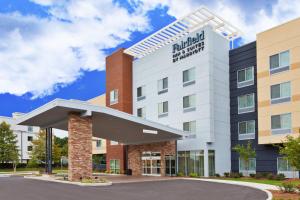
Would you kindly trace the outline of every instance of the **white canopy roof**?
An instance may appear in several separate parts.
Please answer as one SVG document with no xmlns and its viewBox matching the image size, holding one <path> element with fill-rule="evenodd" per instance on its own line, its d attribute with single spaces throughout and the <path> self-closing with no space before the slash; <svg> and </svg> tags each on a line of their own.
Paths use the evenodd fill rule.
<svg viewBox="0 0 300 200">
<path fill-rule="evenodd" d="M 179 19 L 158 31 L 141 41 L 127 49 L 124 52 L 137 58 L 141 58 L 158 49 L 177 40 L 182 37 L 194 31 L 207 25 L 211 26 L 215 32 L 219 33 L 222 36 L 229 40 L 233 40 L 241 36 L 242 32 L 237 28 L 229 23 L 219 16 L 213 13 L 206 8 L 202 7 L 191 13 Z"/>
<path fill-rule="evenodd" d="M 17 125 L 38 126 L 42 128 L 50 127 L 68 131 L 68 114 L 71 112 L 79 112 L 83 118 L 88 116 L 92 117 L 93 136 L 120 142 L 126 144 L 137 144 L 158 142 L 174 140 L 180 139 L 183 135 L 183 131 L 177 130 L 164 125 L 143 119 L 117 110 L 105 107 L 93 105 L 87 102 L 75 100 L 70 100 L 56 99 L 24 115 L 17 120 Z"/>
</svg>

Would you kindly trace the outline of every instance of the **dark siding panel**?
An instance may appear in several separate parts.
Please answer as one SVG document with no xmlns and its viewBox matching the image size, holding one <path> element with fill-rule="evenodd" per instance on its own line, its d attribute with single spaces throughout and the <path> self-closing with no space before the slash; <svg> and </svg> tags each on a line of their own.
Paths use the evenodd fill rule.
<svg viewBox="0 0 300 200">
<path fill-rule="evenodd" d="M 257 130 L 258 126 L 257 119 L 257 90 L 256 69 L 257 65 L 256 60 L 256 41 L 235 49 L 231 50 L 229 54 L 230 56 L 229 62 L 230 64 L 230 97 L 231 131 L 231 149 L 237 144 L 247 144 L 247 140 L 238 141 L 238 122 L 243 121 L 252 120 L 256 120 L 256 129 L 255 138 L 252 142 L 253 146 L 256 150 L 256 168 L 257 172 L 270 172 L 277 173 L 277 165 L 278 149 L 270 145 L 258 145 L 258 139 Z M 255 106 L 256 104 L 255 112 L 242 114 L 238 114 L 238 107 L 237 100 L 238 96 L 251 93 L 255 93 Z M 254 65 L 254 85 L 249 86 L 242 88 L 237 88 L 237 71 Z M 232 161 L 232 165 L 231 170 L 235 172 L 239 170 L 239 155 L 235 152 L 233 150 L 231 155 Z"/>
</svg>

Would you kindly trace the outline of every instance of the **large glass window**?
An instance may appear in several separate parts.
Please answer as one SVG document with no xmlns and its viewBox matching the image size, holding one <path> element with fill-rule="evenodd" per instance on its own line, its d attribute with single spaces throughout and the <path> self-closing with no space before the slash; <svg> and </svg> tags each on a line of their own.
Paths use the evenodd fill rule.
<svg viewBox="0 0 300 200">
<path fill-rule="evenodd" d="M 242 172 L 244 171 L 249 172 L 256 172 L 256 158 L 249 158 L 248 163 L 247 165 L 247 163 L 244 159 L 240 158 L 239 161 L 239 171 Z"/>
<path fill-rule="evenodd" d="M 289 69 L 290 61 L 289 51 L 285 51 L 271 56 L 270 57 L 270 70 L 271 74 L 276 73 L 287 70 Z"/>
<path fill-rule="evenodd" d="M 209 176 L 215 176 L 215 151 L 213 150 L 208 150 L 208 156 L 209 172 Z"/>
<path fill-rule="evenodd" d="M 196 95 L 194 94 L 192 95 L 184 96 L 183 99 L 183 109 L 195 108 L 196 104 Z"/>
<path fill-rule="evenodd" d="M 118 103 L 118 91 L 119 90 L 115 89 L 111 91 L 110 92 L 110 105 Z"/>
<path fill-rule="evenodd" d="M 249 120 L 251 121 L 246 121 L 240 122 L 238 123 L 239 139 L 240 140 L 251 139 L 255 139 L 255 120 Z"/>
<path fill-rule="evenodd" d="M 284 83 L 273 85 L 271 87 L 271 100 L 272 104 L 280 103 L 290 101 L 291 95 L 291 86 L 290 82 L 286 82 Z"/>
<path fill-rule="evenodd" d="M 120 160 L 118 159 L 111 159 L 110 162 L 110 172 L 114 174 L 120 174 Z"/>
<path fill-rule="evenodd" d="M 160 94 L 164 93 L 168 91 L 168 77 L 158 80 L 158 94 Z"/>
<path fill-rule="evenodd" d="M 158 114 L 159 116 L 164 115 L 166 115 L 168 112 L 168 101 L 164 101 L 166 102 L 162 102 L 158 104 Z"/>
<path fill-rule="evenodd" d="M 194 84 L 195 82 L 195 68 L 190 68 L 190 69 L 183 71 L 183 86 L 188 86 L 186 85 Z"/>
<path fill-rule="evenodd" d="M 184 122 L 183 125 L 183 131 L 191 133 L 195 133 L 196 131 L 196 121 L 191 121 L 187 122 Z"/>
<path fill-rule="evenodd" d="M 145 118 L 146 113 L 145 112 L 145 107 L 141 108 L 138 108 L 137 111 L 137 116 L 143 118 Z"/>
<path fill-rule="evenodd" d="M 252 112 L 255 110 L 255 106 L 254 95 L 253 93 L 251 94 L 243 95 L 238 97 L 238 112 L 239 114 L 243 113 Z"/>
<path fill-rule="evenodd" d="M 253 85 L 254 83 L 254 67 L 250 67 L 245 69 L 240 70 L 237 72 L 238 88 L 244 87 L 246 86 Z"/>
<path fill-rule="evenodd" d="M 190 173 L 195 173 L 199 176 L 204 176 L 204 151 L 202 150 L 198 151 L 179 151 L 178 154 L 178 172 L 181 173 L 186 176 L 190 175 Z"/>
<path fill-rule="evenodd" d="M 145 98 L 145 86 L 140 86 L 142 87 L 138 87 L 137 90 L 137 100 L 141 100 Z"/>
<path fill-rule="evenodd" d="M 275 134 L 279 134 L 290 133 L 291 131 L 292 122 L 291 121 L 291 113 L 285 113 L 287 114 L 275 115 L 271 116 L 271 123 L 272 133 Z"/>
<path fill-rule="evenodd" d="M 288 160 L 283 157 L 278 157 L 277 160 L 277 167 L 279 172 L 292 171 L 293 171 L 293 169 L 291 165 L 289 164 Z"/>
</svg>

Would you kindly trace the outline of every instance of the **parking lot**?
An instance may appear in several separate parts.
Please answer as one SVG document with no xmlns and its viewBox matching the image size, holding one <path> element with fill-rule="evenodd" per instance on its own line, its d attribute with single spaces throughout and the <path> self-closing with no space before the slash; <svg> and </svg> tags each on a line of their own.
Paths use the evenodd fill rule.
<svg viewBox="0 0 300 200">
<path fill-rule="evenodd" d="M 0 178 L 0 199 L 7 200 L 15 200 L 19 199 L 26 200 L 85 200 L 89 199 L 114 200 L 120 199 L 125 200 L 215 200 L 265 200 L 268 196 L 262 191 L 246 187 L 224 184 L 198 181 L 177 179 L 145 181 L 128 183 L 116 183 L 111 186 L 101 187 L 85 187 L 73 185 L 49 182 L 35 180 L 25 179 L 22 177 L 11 177 L 9 178 Z"/>
</svg>

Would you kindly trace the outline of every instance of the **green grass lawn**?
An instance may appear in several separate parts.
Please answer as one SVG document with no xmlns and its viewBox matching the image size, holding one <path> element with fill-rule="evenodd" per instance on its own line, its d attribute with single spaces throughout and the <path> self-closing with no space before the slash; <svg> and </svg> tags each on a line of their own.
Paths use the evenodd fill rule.
<svg viewBox="0 0 300 200">
<path fill-rule="evenodd" d="M 25 172 L 38 171 L 42 171 L 45 169 L 43 168 L 17 168 L 17 170 L 15 171 L 20 172 Z M 53 173 L 67 173 L 68 169 L 67 171 L 67 168 L 62 168 L 64 169 L 58 168 L 54 168 L 53 171 Z M 0 174 L 3 173 L 1 174 L 6 173 L 13 173 L 13 169 L 0 169 Z"/>
<path fill-rule="evenodd" d="M 260 183 L 264 184 L 268 184 L 277 186 L 281 186 L 281 185 L 284 181 L 277 180 L 261 179 L 256 179 L 247 177 L 243 177 L 241 178 L 219 178 L 217 179 L 228 180 L 238 181 L 247 182 Z M 299 185 L 300 184 L 300 180 L 298 179 L 296 180 L 292 180 L 295 185 Z"/>
</svg>

